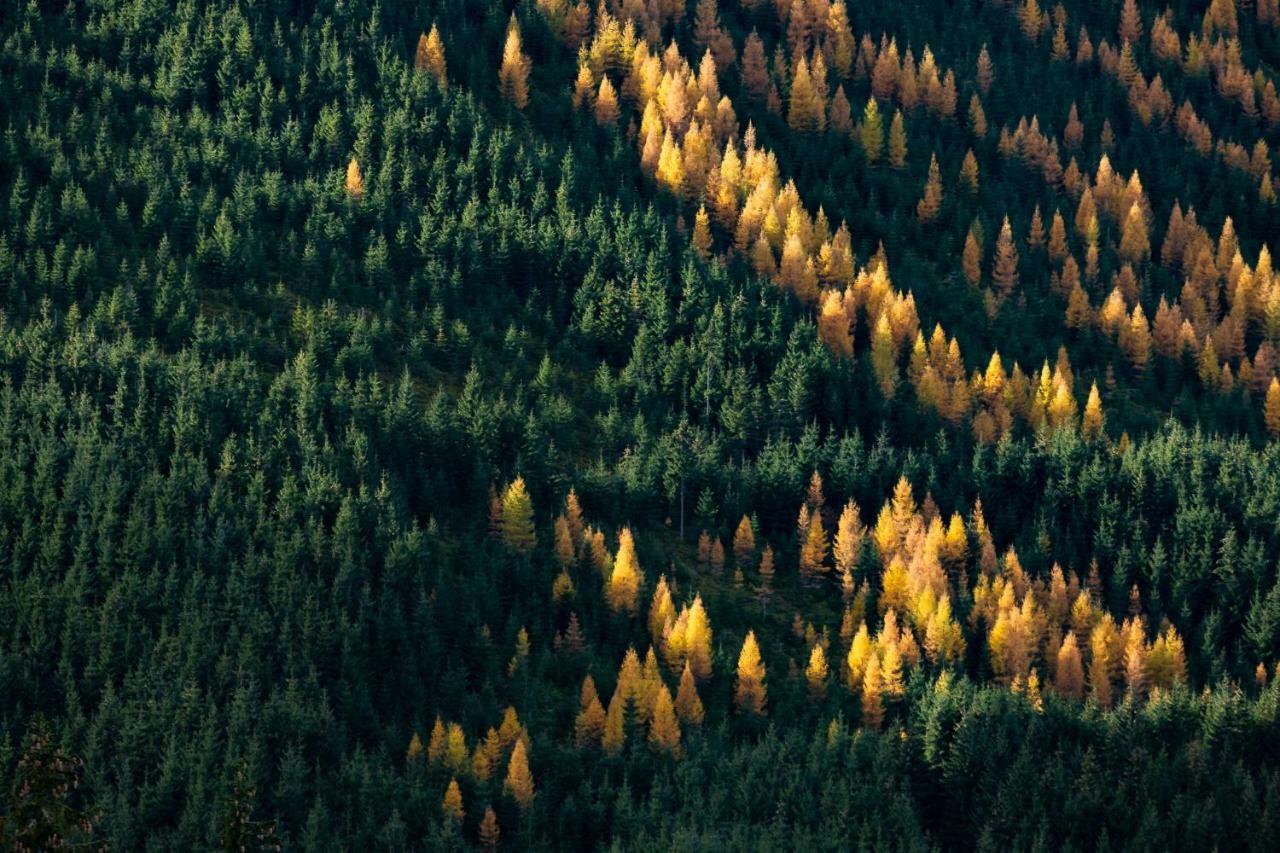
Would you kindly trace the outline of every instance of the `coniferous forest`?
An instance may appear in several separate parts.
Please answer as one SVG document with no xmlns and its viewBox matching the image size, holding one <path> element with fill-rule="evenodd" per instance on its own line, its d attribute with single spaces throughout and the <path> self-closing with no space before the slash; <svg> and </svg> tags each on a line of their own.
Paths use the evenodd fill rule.
<svg viewBox="0 0 1280 853">
<path fill-rule="evenodd" d="M 1280 372 L 1280 169 L 1280 7 L 1275 0 L 908 0 L 407 0 L 0 0 L 0 848 L 24 851 L 669 850 L 1274 850 L 1280 827 Z"/>
</svg>

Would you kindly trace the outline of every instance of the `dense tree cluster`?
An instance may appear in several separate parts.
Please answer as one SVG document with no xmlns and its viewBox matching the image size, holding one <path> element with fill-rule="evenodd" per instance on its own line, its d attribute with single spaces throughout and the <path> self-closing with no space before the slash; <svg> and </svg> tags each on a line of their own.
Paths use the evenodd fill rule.
<svg viewBox="0 0 1280 853">
<path fill-rule="evenodd" d="M 1280 132 L 1280 17 L 1275 0 L 1169 7 L 1146 2 L 848 4 L 839 0 L 321 4 L 0 3 L 0 560 L 0 844 L 17 849 L 738 849 L 1214 848 L 1271 849 L 1280 825 L 1280 281 L 1267 242 L 1280 232 L 1270 151 Z"/>
</svg>

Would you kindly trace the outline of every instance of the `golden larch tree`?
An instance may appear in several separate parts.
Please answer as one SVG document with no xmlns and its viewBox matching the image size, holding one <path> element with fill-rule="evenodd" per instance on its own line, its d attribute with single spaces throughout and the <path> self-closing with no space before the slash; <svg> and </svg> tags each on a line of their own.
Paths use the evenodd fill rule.
<svg viewBox="0 0 1280 853">
<path fill-rule="evenodd" d="M 988 95 L 995 76 L 994 67 L 985 43 L 983 44 L 976 62 L 976 80 L 984 96 Z"/>
<path fill-rule="evenodd" d="M 832 98 L 829 113 L 828 126 L 831 132 L 841 137 L 848 136 L 853 130 L 852 114 L 852 107 L 842 85 L 838 85 Z M 1269 174 L 1263 178 L 1269 178 Z"/>
<path fill-rule="evenodd" d="M 755 560 L 755 541 L 754 532 L 748 516 L 744 514 L 735 531 L 732 547 L 736 564 L 741 568 L 750 568 L 754 566 Z"/>
<path fill-rule="evenodd" d="M 1273 377 L 1270 382 L 1265 398 L 1264 409 L 1264 420 L 1266 428 L 1272 438 L 1280 438 L 1280 380 Z"/>
<path fill-rule="evenodd" d="M 874 165 L 880 158 L 884 145 L 884 129 L 883 122 L 876 99 L 872 97 L 867 102 L 859 129 L 860 144 L 869 164 Z"/>
<path fill-rule="evenodd" d="M 517 739 L 511 755 L 506 778 L 504 782 L 504 791 L 512 796 L 516 801 L 522 810 L 527 810 L 532 803 L 535 795 L 533 778 L 529 768 L 525 744 L 523 739 Z"/>
<path fill-rule="evenodd" d="M 356 158 L 352 157 L 347 167 L 344 185 L 345 190 L 349 198 L 357 202 L 361 200 L 364 193 L 363 174 L 360 166 Z"/>
<path fill-rule="evenodd" d="M 822 520 L 821 513 L 816 511 L 809 514 L 799 560 L 799 568 L 802 579 L 810 584 L 829 570 L 826 561 L 828 546 L 827 536 Z M 807 510 L 807 505 L 802 511 Z"/>
<path fill-rule="evenodd" d="M 705 261 L 711 257 L 712 237 L 710 226 L 710 218 L 704 206 L 700 206 L 695 216 L 695 223 L 691 238 L 691 244 L 696 253 Z"/>
<path fill-rule="evenodd" d="M 461 823 L 465 816 L 462 794 L 456 778 L 452 778 L 448 785 L 442 801 L 442 813 L 446 819 Z"/>
<path fill-rule="evenodd" d="M 522 477 L 518 476 L 505 490 L 501 500 L 501 535 L 505 545 L 522 554 L 529 554 L 536 545 L 537 539 L 533 523 L 533 510 L 531 500 Z"/>
<path fill-rule="evenodd" d="M 927 181 L 922 196 L 917 205 L 917 214 L 919 221 L 923 224 L 930 224 L 936 219 L 940 211 L 943 198 L 943 191 L 941 182 L 939 165 L 935 153 L 931 158 Z"/>
<path fill-rule="evenodd" d="M 639 589 L 642 582 L 642 574 L 635 551 L 634 541 L 629 527 L 624 527 L 620 533 L 618 551 L 614 559 L 614 566 L 608 582 L 607 597 L 611 610 L 633 614 L 637 611 Z"/>
<path fill-rule="evenodd" d="M 868 629 L 866 623 L 862 621 L 852 639 L 849 651 L 846 657 L 845 680 L 850 690 L 854 692 L 860 692 L 863 686 L 865 673 L 870 659 L 874 654 Z"/>
<path fill-rule="evenodd" d="M 429 739 L 429 743 L 427 751 L 428 765 L 434 767 L 440 765 L 443 761 L 447 738 L 447 729 L 441 717 L 437 715 Z"/>
<path fill-rule="evenodd" d="M 749 95 L 756 100 L 762 100 L 767 96 L 769 89 L 769 78 L 763 42 L 754 28 L 747 38 L 743 49 L 741 76 L 743 85 Z"/>
<path fill-rule="evenodd" d="M 1081 433 L 1086 440 L 1095 440 L 1102 435 L 1105 423 L 1105 418 L 1100 399 L 1097 383 L 1095 381 L 1091 387 L 1082 419 L 1081 428 Z"/>
<path fill-rule="evenodd" d="M 1006 216 L 997 239 L 992 277 L 996 289 L 1002 297 L 1007 297 L 1012 293 L 1018 282 L 1019 277 L 1018 268 L 1018 253 L 1013 239 L 1011 226 L 1008 216 Z"/>
<path fill-rule="evenodd" d="M 898 109 L 895 113 L 890 125 L 888 148 L 889 165 L 895 169 L 905 168 L 907 152 L 907 140 L 902 112 Z"/>
<path fill-rule="evenodd" d="M 882 312 L 875 324 L 872 342 L 872 361 L 873 371 L 879 383 L 881 391 L 886 399 L 894 399 L 899 378 L 897 361 L 898 355 L 893 342 L 892 331 L 886 312 Z"/>
<path fill-rule="evenodd" d="M 622 750 L 626 742 L 626 710 L 627 700 L 622 689 L 617 689 L 614 693 L 609 704 L 601 744 L 602 748 L 606 755 L 617 756 Z"/>
<path fill-rule="evenodd" d="M 829 668 L 826 659 L 825 652 L 821 643 L 814 643 L 805 673 L 810 698 L 816 701 L 825 697 L 829 672 Z"/>
<path fill-rule="evenodd" d="M 735 692 L 735 704 L 739 712 L 758 716 L 766 714 L 767 688 L 765 683 L 766 671 L 753 630 L 748 632 L 741 649 L 737 667 L 737 678 Z"/>
<path fill-rule="evenodd" d="M 681 733 L 670 692 L 664 683 L 659 688 L 655 699 L 649 732 L 649 744 L 655 751 L 664 752 L 674 757 L 681 757 Z"/>
<path fill-rule="evenodd" d="M 970 131 L 977 139 L 982 140 L 987 136 L 988 126 L 983 107 L 980 99 L 975 92 L 971 97 L 968 109 L 968 120 Z"/>
<path fill-rule="evenodd" d="M 962 271 L 967 282 L 973 287 L 977 287 L 981 280 L 981 250 L 972 227 L 966 237 L 962 258 Z"/>
<path fill-rule="evenodd" d="M 605 726 L 606 712 L 600 701 L 594 681 L 589 674 L 584 679 L 580 700 L 580 711 L 575 720 L 575 743 L 580 748 L 600 746 Z"/>
<path fill-rule="evenodd" d="M 686 661 L 680 680 L 675 701 L 675 710 L 681 722 L 687 725 L 700 726 L 704 718 L 704 708 L 696 689 L 696 684 L 690 664 Z"/>
<path fill-rule="evenodd" d="M 841 575 L 850 574 L 856 569 L 866 531 L 861 519 L 859 509 L 852 497 L 843 508 L 837 524 L 837 530 L 833 552 L 836 569 Z"/>
<path fill-rule="evenodd" d="M 603 75 L 595 97 L 594 110 L 594 116 L 597 124 L 606 127 L 616 125 L 620 114 L 616 90 L 607 75 Z"/>
<path fill-rule="evenodd" d="M 1143 32 L 1143 22 L 1135 0 L 1125 0 L 1120 15 L 1117 33 L 1121 43 L 1137 44 Z"/>
<path fill-rule="evenodd" d="M 523 51 L 519 25 L 513 12 L 508 26 L 499 73 L 499 87 L 503 97 L 518 109 L 524 109 L 528 103 L 528 81 L 531 65 L 530 59 Z"/>
<path fill-rule="evenodd" d="M 1018 11 L 1019 25 L 1024 37 L 1033 42 L 1037 41 L 1046 24 L 1043 14 L 1036 0 L 1024 0 Z"/>
<path fill-rule="evenodd" d="M 1150 244 L 1147 224 L 1140 204 L 1135 201 L 1130 207 L 1123 222 L 1121 239 L 1119 249 L 1119 256 L 1124 261 L 1135 264 L 1139 263 L 1150 254 Z"/>
<path fill-rule="evenodd" d="M 415 69 L 429 74 L 435 79 L 442 89 L 448 86 L 444 46 L 437 26 L 433 24 L 429 34 L 420 36 L 415 55 Z"/>
<path fill-rule="evenodd" d="M 864 726 L 876 730 L 880 728 L 884 715 L 884 710 L 880 663 L 877 654 L 871 653 L 867 662 L 862 680 L 861 691 L 861 701 L 862 721 Z"/>
<path fill-rule="evenodd" d="M 802 55 L 797 62 L 791 82 L 788 110 L 788 123 L 791 129 L 799 133 L 815 133 L 825 129 L 825 94 L 817 91 L 810 73 L 810 65 Z"/>
<path fill-rule="evenodd" d="M 1051 261 L 1062 261 L 1067 255 L 1068 249 L 1066 238 L 1065 223 L 1060 211 L 1055 210 L 1049 230 L 1048 249 L 1048 256 Z"/>
<path fill-rule="evenodd" d="M 853 344 L 852 327 L 848 313 L 845 309 L 843 296 L 838 290 L 832 289 L 824 293 L 821 302 L 821 308 L 818 319 L 818 333 L 820 338 L 834 356 L 842 358 L 851 358 L 853 354 Z"/>
</svg>

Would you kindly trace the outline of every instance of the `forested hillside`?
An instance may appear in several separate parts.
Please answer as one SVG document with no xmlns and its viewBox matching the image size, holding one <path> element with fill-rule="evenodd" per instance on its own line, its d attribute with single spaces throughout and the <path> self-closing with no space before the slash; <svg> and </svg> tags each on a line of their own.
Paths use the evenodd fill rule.
<svg viewBox="0 0 1280 853">
<path fill-rule="evenodd" d="M 1270 253 L 1280 235 L 1278 0 L 1100 1 L 598 0 L 282 3 L 277 0 L 0 2 L 0 846 L 17 850 L 1273 850 L 1280 826 L 1280 277 Z"/>
</svg>

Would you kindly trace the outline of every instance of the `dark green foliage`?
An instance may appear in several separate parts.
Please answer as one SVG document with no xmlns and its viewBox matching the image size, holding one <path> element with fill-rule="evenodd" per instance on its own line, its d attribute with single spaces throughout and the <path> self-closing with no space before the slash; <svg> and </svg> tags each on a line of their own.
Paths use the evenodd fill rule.
<svg viewBox="0 0 1280 853">
<path fill-rule="evenodd" d="M 530 107 L 517 115 L 497 98 L 497 61 L 510 7 L 495 3 L 22 3 L 0 0 L 0 784 L 0 839 L 48 846 L 47 833 L 115 849 L 456 849 L 474 844 L 489 804 L 511 849 L 925 849 L 1270 848 L 1280 831 L 1280 686 L 1254 687 L 1255 665 L 1280 657 L 1280 443 L 1262 444 L 1257 401 L 1211 395 L 1193 385 L 1194 364 L 1125 375 L 1108 403 L 1108 430 L 1131 432 L 1129 448 L 1024 428 L 990 448 L 922 411 L 908 395 L 885 402 L 866 358 L 837 362 L 819 342 L 810 310 L 736 261 L 706 264 L 688 249 L 676 206 L 640 173 L 631 140 L 568 110 L 575 58 L 557 44 L 532 3 L 516 7 L 533 65 Z M 1167 618 L 1185 636 L 1191 687 L 1107 712 L 1046 696 L 1044 712 L 986 679 L 981 647 L 938 688 L 935 668 L 916 674 L 879 733 L 863 730 L 833 642 L 830 696 L 812 704 L 799 676 L 810 649 L 790 632 L 792 614 L 839 633 L 839 589 L 803 589 L 795 576 L 795 517 L 813 470 L 822 473 L 829 509 L 851 498 L 874 513 L 903 474 L 947 516 L 981 501 L 996 544 L 1015 547 L 1032 578 L 1099 560 L 1106 607 L 1121 615 L 1136 583 L 1152 626 Z M 996 346 L 1025 365 L 1056 357 L 1062 306 L 1048 298 L 1046 269 L 1024 269 L 1029 303 L 987 325 L 979 301 L 956 286 L 960 245 L 974 216 L 994 235 L 1005 209 L 1045 189 L 1021 174 L 983 176 L 983 195 L 924 235 L 911 217 L 931 148 L 952 175 L 968 143 L 959 127 L 919 125 L 905 175 L 869 169 L 844 141 L 792 141 L 778 118 L 743 107 L 810 203 L 851 224 L 863 260 L 884 240 L 896 283 L 912 288 L 928 328 L 940 320 L 978 367 Z M 708 716 L 700 731 L 685 727 L 679 763 L 649 752 L 639 727 L 616 759 L 573 747 L 581 679 L 590 672 L 607 704 L 625 648 L 648 646 L 645 624 L 609 612 L 598 571 L 574 568 L 575 598 L 554 603 L 553 519 L 572 485 L 613 549 L 618 527 L 632 524 L 649 597 L 660 571 L 705 599 L 715 632 L 714 677 L 698 689 Z M 1012 17 L 988 4 L 916 4 L 852 10 L 858 33 L 890 29 L 965 69 L 987 41 L 1008 85 L 986 104 L 991 125 L 1015 122 L 1026 90 L 1056 117 L 1077 97 L 1094 147 L 1102 116 L 1117 116 L 1118 161 L 1131 167 L 1158 143 L 1165 167 L 1142 174 L 1162 224 L 1172 198 L 1193 199 L 1214 230 L 1240 189 L 1238 176 L 1200 167 L 1180 145 L 1131 125 L 1122 100 L 1088 69 L 1014 75 L 1021 46 Z M 458 772 L 467 817 L 458 826 L 440 816 L 450 772 L 404 757 L 414 732 L 426 740 L 437 716 L 461 724 L 471 750 L 511 705 L 528 731 L 536 800 L 525 814 L 502 791 L 505 760 L 483 782 Z M 696 524 L 723 536 L 746 513 L 779 556 L 775 595 L 765 619 L 753 593 L 696 566 Z M 489 488 L 520 473 L 532 495 L 539 548 L 520 558 L 486 535 Z M 769 718 L 752 734 L 732 716 L 732 666 L 746 630 L 755 629 L 769 673 Z M 449 56 L 448 92 L 411 68 L 418 33 L 439 22 Z M 1078 378 L 1100 376 L 1115 347 L 1090 336 L 1069 342 Z M 721 9 L 727 28 L 779 37 L 773 13 Z M 1275 210 L 1235 221 L 1250 256 L 1277 227 Z M 1276 55 L 1276 31 L 1248 28 L 1242 45 L 1249 66 Z M 1243 139 L 1246 119 L 1206 100 L 1205 120 Z M 342 187 L 352 156 L 365 176 L 358 203 Z M 1098 33 L 1114 30 L 1112 11 L 1076 9 Z M 528 630 L 530 658 L 509 673 L 520 629 Z M 576 615 L 586 647 L 556 645 Z M 1176 284 L 1156 268 L 1142 286 L 1153 295 Z"/>
</svg>

